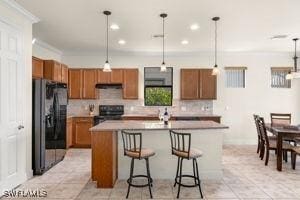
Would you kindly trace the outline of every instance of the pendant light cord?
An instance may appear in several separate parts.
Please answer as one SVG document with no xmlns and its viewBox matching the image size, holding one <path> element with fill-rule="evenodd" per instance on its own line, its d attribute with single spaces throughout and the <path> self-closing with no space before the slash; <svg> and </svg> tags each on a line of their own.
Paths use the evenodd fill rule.
<svg viewBox="0 0 300 200">
<path fill-rule="evenodd" d="M 217 64 L 217 21 L 215 21 L 215 67 Z"/>
<path fill-rule="evenodd" d="M 163 16 L 163 63 L 166 63 L 164 62 L 165 52 L 165 24 L 164 26 L 165 22 L 165 18 Z"/>
<path fill-rule="evenodd" d="M 106 62 L 108 62 L 108 16 L 107 14 L 106 23 L 107 24 L 106 31 Z"/>
<path fill-rule="evenodd" d="M 298 60 L 297 53 L 297 42 L 298 38 L 296 38 L 294 39 L 295 43 L 295 48 L 294 61 L 294 68 L 295 72 L 299 71 L 297 69 L 297 58 Z"/>
</svg>

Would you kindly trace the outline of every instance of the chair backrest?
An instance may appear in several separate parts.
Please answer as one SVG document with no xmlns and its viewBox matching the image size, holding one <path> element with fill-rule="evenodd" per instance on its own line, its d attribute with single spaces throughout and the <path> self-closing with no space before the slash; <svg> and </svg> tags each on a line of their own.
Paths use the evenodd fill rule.
<svg viewBox="0 0 300 200">
<path fill-rule="evenodd" d="M 272 113 L 270 114 L 271 118 L 271 125 L 275 124 L 284 125 L 290 125 L 291 123 L 291 114 L 289 113 Z"/>
<path fill-rule="evenodd" d="M 142 140 L 142 133 L 133 132 L 121 131 L 123 142 L 124 151 L 124 155 L 127 155 L 131 153 L 135 153 L 139 154 L 139 158 L 141 158 Z"/>
<path fill-rule="evenodd" d="M 263 117 L 259 117 L 257 121 L 260 133 L 261 136 L 267 146 L 269 146 L 269 139 L 267 133 L 267 131 L 265 125 L 264 119 Z"/>
<path fill-rule="evenodd" d="M 255 114 L 253 115 L 255 124 L 257 130 L 257 134 L 259 138 L 260 136 L 260 132 L 257 121 L 258 121 L 259 117 L 260 116 Z"/>
<path fill-rule="evenodd" d="M 191 139 L 191 134 L 189 133 L 184 133 L 176 132 L 172 130 L 170 130 L 171 147 L 172 153 L 173 154 L 175 154 L 175 152 L 185 154 L 187 154 L 188 159 L 190 157 Z"/>
</svg>

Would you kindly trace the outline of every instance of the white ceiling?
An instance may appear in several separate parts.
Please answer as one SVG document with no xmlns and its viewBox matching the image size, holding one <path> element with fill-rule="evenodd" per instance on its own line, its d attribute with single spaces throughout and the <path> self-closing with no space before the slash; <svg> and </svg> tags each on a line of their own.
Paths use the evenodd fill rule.
<svg viewBox="0 0 300 200">
<path fill-rule="evenodd" d="M 65 52 L 96 52 L 105 49 L 105 18 L 101 11 L 106 10 L 112 11 L 110 23 L 117 23 L 121 28 L 117 31 L 110 30 L 110 48 L 117 51 L 152 52 L 161 52 L 161 39 L 152 39 L 152 35 L 161 33 L 161 19 L 158 14 L 165 12 L 169 15 L 166 20 L 166 52 L 186 52 L 213 51 L 214 24 L 210 19 L 215 16 L 220 16 L 219 29 L 219 50 L 224 51 L 292 51 L 293 47 L 292 38 L 300 35 L 300 0 L 294 0 L 15 0 L 42 20 L 33 26 L 33 36 Z M 270 37 L 278 34 L 287 34 L 289 38 L 278 40 L 271 40 Z M 194 23 L 198 23 L 201 27 L 196 31 L 190 31 L 189 26 Z M 122 46 L 118 44 L 118 39 L 124 39 L 127 43 Z M 188 39 L 189 45 L 180 44 L 183 39 Z"/>
</svg>

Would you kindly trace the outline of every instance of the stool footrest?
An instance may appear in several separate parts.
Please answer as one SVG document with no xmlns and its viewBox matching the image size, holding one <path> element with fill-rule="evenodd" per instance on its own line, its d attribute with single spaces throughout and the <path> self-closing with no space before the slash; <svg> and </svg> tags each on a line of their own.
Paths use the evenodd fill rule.
<svg viewBox="0 0 300 200">
<path fill-rule="evenodd" d="M 148 184 L 149 183 L 139 185 L 137 184 L 130 183 L 130 179 L 131 178 L 127 179 L 127 183 L 131 186 L 136 187 L 146 187 L 150 185 Z M 148 176 L 146 175 L 134 175 L 133 174 L 132 179 L 137 178 L 144 178 L 148 179 Z M 153 181 L 152 177 L 151 179 L 150 177 L 150 184 L 151 186 L 153 182 Z"/>
<path fill-rule="evenodd" d="M 194 180 L 196 183 L 192 185 L 188 184 L 179 183 L 178 179 L 180 178 L 178 175 L 175 179 L 175 183 L 184 187 L 195 187 L 200 185 L 200 183 L 197 178 L 196 176 L 190 175 L 183 175 L 180 177 L 190 178 L 194 179 Z"/>
</svg>

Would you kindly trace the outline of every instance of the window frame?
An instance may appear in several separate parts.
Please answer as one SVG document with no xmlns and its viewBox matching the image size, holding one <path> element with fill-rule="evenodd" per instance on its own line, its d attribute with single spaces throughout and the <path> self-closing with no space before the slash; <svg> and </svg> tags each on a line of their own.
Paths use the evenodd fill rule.
<svg viewBox="0 0 300 200">
<path fill-rule="evenodd" d="M 157 85 L 147 85 L 146 87 L 145 73 L 146 75 L 146 69 L 153 68 L 159 68 L 160 70 L 160 67 L 144 67 L 144 106 L 148 106 L 149 107 L 153 106 L 157 107 L 166 106 L 164 105 L 146 105 L 145 101 L 146 97 L 146 88 L 171 88 L 171 105 L 166 105 L 169 106 L 173 106 L 173 86 L 174 84 L 173 80 L 174 80 L 173 76 L 174 74 L 173 67 L 167 67 L 167 71 L 169 69 L 171 69 L 171 79 L 172 85 L 165 85 L 161 86 Z M 162 72 L 160 73 L 164 73 L 166 72 Z"/>
<path fill-rule="evenodd" d="M 286 86 L 282 85 L 276 86 L 272 84 L 272 72 L 275 71 L 279 71 L 289 73 L 291 72 L 293 68 L 291 67 L 271 67 L 270 70 L 270 87 L 276 89 L 291 89 L 292 87 L 291 80 L 286 80 L 288 81 L 288 85 Z M 284 77 L 285 79 L 285 76 Z"/>
<path fill-rule="evenodd" d="M 223 68 L 225 69 L 225 84 L 227 89 L 245 89 L 246 87 L 246 71 L 248 68 L 244 66 L 229 66 L 231 67 L 227 67 Z M 227 70 L 242 70 L 243 72 L 243 86 L 241 87 L 228 87 L 227 81 L 228 82 Z"/>
</svg>

